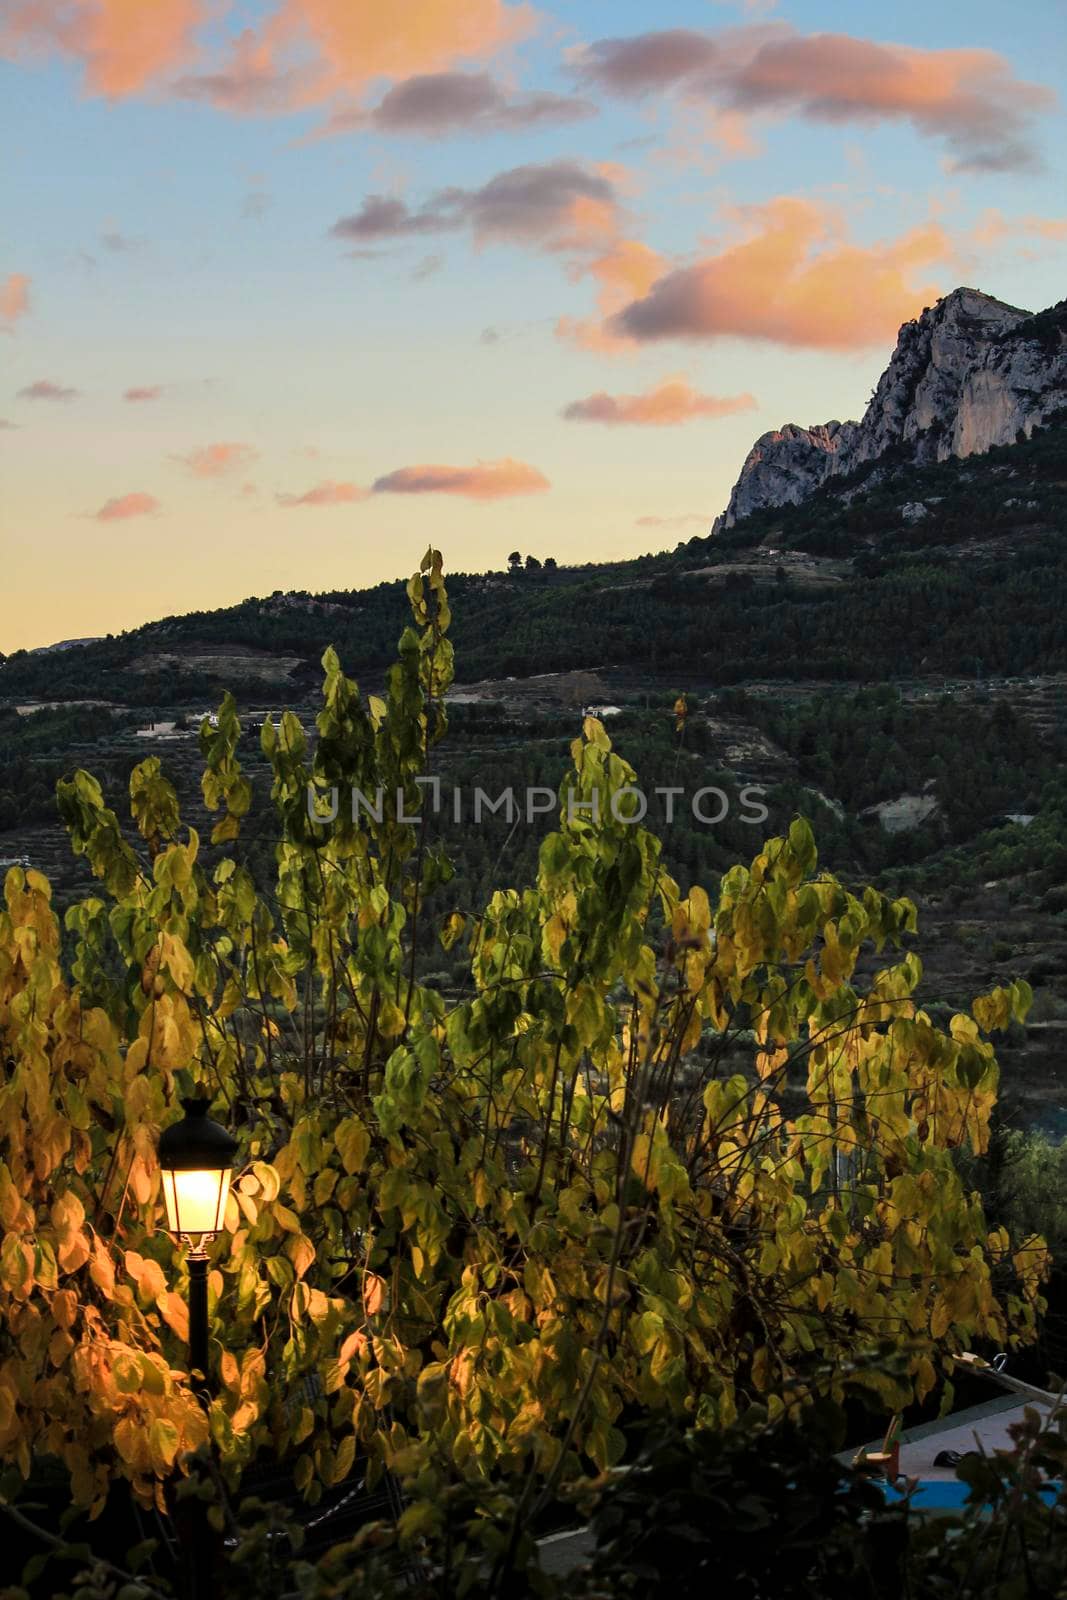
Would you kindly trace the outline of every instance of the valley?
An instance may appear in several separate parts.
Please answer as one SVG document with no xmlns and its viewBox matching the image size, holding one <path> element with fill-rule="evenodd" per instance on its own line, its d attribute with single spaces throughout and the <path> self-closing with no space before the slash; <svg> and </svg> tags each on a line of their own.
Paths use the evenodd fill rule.
<svg viewBox="0 0 1067 1600">
<path fill-rule="evenodd" d="M 916 899 L 925 970 L 920 996 L 939 1021 L 993 985 L 1024 976 L 1036 990 L 1031 1020 L 1000 1041 L 1004 1110 L 1011 1120 L 1063 1133 L 1067 1015 L 1067 790 L 1061 778 L 1067 739 L 1067 674 L 983 681 L 914 679 L 881 691 L 855 682 L 834 686 L 835 728 L 825 682 L 772 680 L 719 690 L 699 678 L 684 685 L 691 710 L 680 733 L 671 710 L 679 684 L 631 668 L 604 668 L 457 683 L 447 699 L 451 725 L 438 762 L 445 800 L 432 832 L 455 861 L 456 878 L 436 893 L 435 914 L 476 911 L 495 886 L 532 880 L 539 841 L 553 824 L 544 815 L 513 825 L 489 815 L 477 830 L 451 822 L 449 794 L 543 785 L 557 789 L 585 708 L 600 709 L 611 737 L 649 795 L 658 786 L 719 786 L 733 801 L 748 784 L 761 786 L 770 817 L 762 829 L 729 817 L 717 826 L 701 826 L 683 799 L 669 824 L 653 798 L 648 821 L 664 840 L 666 863 L 686 888 L 752 856 L 765 834 L 783 831 L 796 811 L 810 817 L 824 866 L 846 878 L 865 879 Z M 32 816 L 0 833 L 0 858 L 35 866 L 50 877 L 62 905 L 93 890 L 87 864 L 75 858 L 42 783 L 80 765 L 98 776 L 120 817 L 130 770 L 148 755 L 159 757 L 183 800 L 183 816 L 207 839 L 211 823 L 200 794 L 196 707 L 175 708 L 151 727 L 154 711 L 110 710 L 111 724 L 91 741 L 70 738 L 60 727 L 52 750 L 44 744 L 44 723 L 79 714 L 75 706 L 23 716 L 18 732 L 41 733 L 32 754 L 15 756 L 16 741 L 5 744 L 4 771 L 18 761 L 43 790 Z M 240 848 L 262 882 L 271 869 L 257 817 L 269 820 L 268 769 L 258 750 L 258 727 L 270 709 L 251 700 L 242 711 L 242 756 L 255 796 Z M 876 807 L 931 788 L 936 792 L 931 814 L 898 826 Z M 457 994 L 463 982 L 462 952 L 437 957 L 438 978 Z M 893 721 L 880 759 L 872 748 L 872 710 Z M 999 773 L 994 757 L 1000 739 L 1026 756 Z M 314 736 L 311 700 L 293 694 L 287 702 Z M 932 757 L 926 732 L 941 728 L 943 754 Z M 821 742 L 807 732 L 824 724 L 830 732 Z M 968 732 L 982 730 L 969 750 Z M 366 692 L 382 688 L 371 676 Z"/>
</svg>

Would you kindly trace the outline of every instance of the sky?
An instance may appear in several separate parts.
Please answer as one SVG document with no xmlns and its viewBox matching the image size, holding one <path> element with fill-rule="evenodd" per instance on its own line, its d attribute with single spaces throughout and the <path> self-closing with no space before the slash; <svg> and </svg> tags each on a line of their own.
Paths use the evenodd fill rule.
<svg viewBox="0 0 1067 1600">
<path fill-rule="evenodd" d="M 1 0 L 0 99 L 5 151 L 0 296 L 0 652 L 119 631 L 174 612 L 213 608 L 277 590 L 353 588 L 408 574 L 432 541 L 453 571 L 503 568 L 512 549 L 565 562 L 633 557 L 709 530 L 755 437 L 779 425 L 860 416 L 902 323 L 960 283 L 1037 310 L 1067 293 L 1063 7 L 1060 1 L 898 0 L 890 7 L 831 0 L 570 0 L 552 5 L 483 0 Z"/>
</svg>

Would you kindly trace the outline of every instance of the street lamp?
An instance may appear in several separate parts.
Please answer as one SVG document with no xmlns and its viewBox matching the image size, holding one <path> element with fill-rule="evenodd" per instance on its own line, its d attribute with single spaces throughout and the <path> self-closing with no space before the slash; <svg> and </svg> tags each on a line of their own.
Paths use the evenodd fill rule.
<svg viewBox="0 0 1067 1600">
<path fill-rule="evenodd" d="M 208 1375 L 207 1254 L 204 1243 L 222 1228 L 238 1142 L 219 1124 L 208 1117 L 209 1097 L 183 1098 L 184 1118 L 163 1131 L 158 1149 L 169 1232 L 190 1245 L 187 1255 L 189 1274 L 189 1368 Z"/>
</svg>

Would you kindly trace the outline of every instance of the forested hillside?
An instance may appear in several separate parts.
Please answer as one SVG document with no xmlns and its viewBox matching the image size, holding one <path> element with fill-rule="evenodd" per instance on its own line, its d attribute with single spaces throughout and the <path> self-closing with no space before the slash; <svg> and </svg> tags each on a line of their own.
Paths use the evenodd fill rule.
<svg viewBox="0 0 1067 1600">
<path fill-rule="evenodd" d="M 441 784 L 466 794 L 468 810 L 457 818 L 446 802 L 432 829 L 455 866 L 434 897 L 441 910 L 474 908 L 501 880 L 528 881 L 547 821 L 487 813 L 470 825 L 471 794 L 558 787 L 584 707 L 611 705 L 606 725 L 647 789 L 720 787 L 730 808 L 713 827 L 695 817 L 688 802 L 649 815 L 683 884 L 702 882 L 753 851 L 761 835 L 740 813 L 742 787 L 760 784 L 774 829 L 800 811 L 811 818 L 827 865 L 917 896 L 935 936 L 927 941 L 929 999 L 961 1004 L 987 980 L 1026 975 L 1039 993 L 1027 1040 L 1027 1084 L 1044 1104 L 1060 1096 L 1058 1045 L 1067 1010 L 1067 429 L 1063 420 L 1023 443 L 921 470 L 886 458 L 815 494 L 803 506 L 754 516 L 733 529 L 628 563 L 574 568 L 513 560 L 496 573 L 450 577 L 458 680 L 449 702 L 450 733 L 439 754 Z M 64 900 L 89 884 L 84 864 L 72 861 L 54 809 L 56 780 L 81 765 L 120 798 L 135 764 L 158 753 L 194 822 L 198 818 L 197 727 L 228 688 L 237 699 L 254 799 L 241 844 L 258 879 L 268 871 L 267 764 L 256 752 L 263 717 L 291 706 L 313 735 L 311 707 L 328 643 L 367 693 L 379 691 L 406 602 L 400 582 L 365 591 L 283 594 L 164 621 L 77 648 L 11 656 L 0 669 L 0 856 L 47 869 Z"/>
<path fill-rule="evenodd" d="M 671 552 L 616 564 L 557 567 L 515 565 L 496 574 L 452 576 L 457 652 L 464 680 L 588 667 L 630 666 L 730 684 L 770 678 L 877 681 L 933 673 L 974 677 L 1067 669 L 1067 418 L 1030 439 L 971 459 L 918 468 L 884 459 L 818 492 L 804 505 L 757 514 L 726 533 L 691 539 Z M 277 594 L 221 610 L 165 619 L 125 634 L 59 653 L 12 655 L 0 675 L 2 698 L 82 699 L 89 695 L 118 704 L 174 706 L 233 684 L 303 683 L 327 644 L 335 644 L 351 672 L 372 673 L 391 659 L 400 582 L 364 591 Z"/>
</svg>

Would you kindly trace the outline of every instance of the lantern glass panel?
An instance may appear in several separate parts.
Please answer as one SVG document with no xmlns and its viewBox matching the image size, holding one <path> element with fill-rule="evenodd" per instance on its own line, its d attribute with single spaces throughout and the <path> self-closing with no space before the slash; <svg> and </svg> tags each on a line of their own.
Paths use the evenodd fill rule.
<svg viewBox="0 0 1067 1600">
<path fill-rule="evenodd" d="M 195 1235 L 214 1234 L 221 1230 L 230 1187 L 231 1169 L 226 1168 L 211 1170 L 162 1170 L 163 1189 L 169 1230 L 178 1235 Z"/>
</svg>

